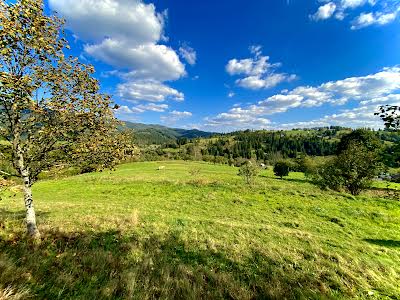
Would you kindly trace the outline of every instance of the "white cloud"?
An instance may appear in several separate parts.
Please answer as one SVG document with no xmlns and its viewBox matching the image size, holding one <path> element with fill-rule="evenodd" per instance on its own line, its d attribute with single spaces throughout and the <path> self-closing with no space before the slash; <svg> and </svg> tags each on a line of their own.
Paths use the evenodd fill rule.
<svg viewBox="0 0 400 300">
<path fill-rule="evenodd" d="M 87 53 L 93 57 L 116 67 L 133 70 L 129 74 L 135 78 L 148 78 L 161 81 L 172 80 L 178 79 L 185 74 L 185 70 L 184 66 L 180 61 L 178 55 L 170 48 L 164 45 L 147 44 L 132 48 L 123 41 L 109 39 L 105 39 L 102 43 L 94 45 L 86 45 L 84 48 L 86 53 Z"/>
<path fill-rule="evenodd" d="M 124 105 L 120 106 L 119 108 L 114 110 L 115 114 L 119 119 L 127 121 L 138 121 L 138 115 L 147 111 L 158 112 L 163 112 L 168 109 L 168 104 L 163 104 L 149 103 L 147 104 L 141 104 L 133 107 L 129 107 Z"/>
<path fill-rule="evenodd" d="M 196 51 L 192 48 L 188 46 L 185 45 L 181 47 L 180 46 L 179 51 L 180 55 L 185 59 L 188 64 L 192 65 L 192 66 L 196 64 L 197 56 L 197 55 Z"/>
<path fill-rule="evenodd" d="M 321 85 L 320 89 L 332 94 L 332 102 L 338 101 L 339 98 L 360 100 L 365 99 L 372 99 L 395 91 L 400 89 L 400 66 L 395 66 L 397 67 L 385 68 L 377 73 L 360 77 L 353 77 L 333 82 L 328 82 Z"/>
<path fill-rule="evenodd" d="M 226 66 L 227 73 L 231 75 L 243 75 L 247 76 L 236 80 L 236 84 L 239 86 L 250 89 L 265 89 L 273 87 L 284 81 L 288 82 L 296 79 L 296 75 L 290 75 L 283 73 L 275 73 L 274 70 L 282 65 L 280 63 L 270 64 L 268 56 L 262 56 L 261 46 L 251 46 L 249 49 L 254 56 L 254 58 L 238 59 L 231 59 Z"/>
<path fill-rule="evenodd" d="M 167 15 L 166 11 L 159 13 L 153 3 L 148 4 L 141 0 L 49 0 L 50 7 L 66 18 L 68 28 L 72 30 L 75 36 L 85 42 L 84 49 L 84 54 L 111 65 L 121 71 L 108 72 L 107 76 L 116 75 L 126 81 L 117 87 L 117 92 L 123 99 L 135 101 L 145 101 L 160 102 L 170 99 L 180 101 L 184 98 L 182 93 L 164 84 L 165 81 L 176 80 L 186 75 L 185 67 L 175 50 L 168 46 L 163 44 L 167 39 L 164 35 L 164 26 Z M 189 57 L 189 63 L 195 61 L 195 53 L 192 48 Z"/>
<path fill-rule="evenodd" d="M 254 73 L 253 69 L 254 69 L 253 65 L 259 65 L 262 61 L 260 60 L 254 63 L 252 59 L 243 59 L 241 60 L 233 59 L 228 62 L 228 63 L 226 67 L 226 71 L 231 75 L 244 74 L 248 75 Z M 264 59 L 264 64 L 266 60 L 267 59 Z"/>
<path fill-rule="evenodd" d="M 357 101 L 362 107 L 371 106 L 375 107 L 381 104 L 392 104 L 400 102 L 400 67 L 385 68 L 379 72 L 365 76 L 347 78 L 342 80 L 327 82 L 315 87 L 307 86 L 300 86 L 290 91 L 286 90 L 282 91 L 282 93 L 271 96 L 266 99 L 244 107 L 236 105 L 227 112 L 221 113 L 214 117 L 209 117 L 205 119 L 206 126 L 220 128 L 224 130 L 225 127 L 241 129 L 242 128 L 264 128 L 270 123 L 266 116 L 285 112 L 290 109 L 316 107 L 325 104 L 329 104 L 339 106 L 351 101 Z M 332 119 L 338 121 L 340 116 L 349 118 L 355 115 L 356 110 L 351 111 L 345 111 Z M 369 127 L 372 123 L 365 118 L 356 119 L 356 116 L 352 124 L 364 124 Z M 318 119 L 319 122 L 329 123 L 329 117 L 325 119 Z M 359 113 L 364 112 L 367 116 L 367 109 L 360 109 Z M 374 109 L 369 111 L 373 115 Z"/>
<path fill-rule="evenodd" d="M 351 22 L 351 29 L 354 30 L 373 25 L 384 25 L 393 22 L 399 14 L 400 10 L 400 3 L 396 0 L 333 0 L 321 6 L 320 6 L 315 14 L 311 15 L 311 18 L 317 21 L 327 19 L 333 16 L 338 20 L 343 20 L 348 16 L 352 16 L 353 20 Z M 353 14 L 355 13 L 359 14 L 355 17 Z"/>
<path fill-rule="evenodd" d="M 132 45 L 137 45 L 153 43 L 161 39 L 163 31 L 164 15 L 156 12 L 156 7 L 152 4 L 146 4 L 139 0 L 81 0 L 77 1 L 73 0 L 49 0 L 49 4 L 51 8 L 64 16 L 67 20 L 67 26 L 73 31 L 75 35 L 82 39 L 97 42 L 104 40 L 105 37 L 114 37 L 119 40 L 129 40 Z"/>
<path fill-rule="evenodd" d="M 311 16 L 312 19 L 317 20 L 324 20 L 330 18 L 334 13 L 336 9 L 336 4 L 332 2 L 329 2 L 319 7 L 316 13 Z"/>
<path fill-rule="evenodd" d="M 369 100 L 365 100 L 360 102 L 361 105 L 370 105 L 374 104 L 385 105 L 399 105 L 400 101 L 400 94 L 388 94 L 390 95 L 374 98 Z"/>
<path fill-rule="evenodd" d="M 117 109 L 114 110 L 117 112 L 123 114 L 131 114 L 137 112 L 131 109 L 127 106 L 121 106 Z"/>
<path fill-rule="evenodd" d="M 235 96 L 235 93 L 233 92 L 229 92 L 228 95 L 229 98 L 231 98 Z"/>
<path fill-rule="evenodd" d="M 137 113 L 140 113 L 144 111 L 133 108 L 129 108 L 128 106 L 120 106 L 119 108 L 114 110 L 115 114 L 119 119 L 127 121 L 137 121 Z"/>
<path fill-rule="evenodd" d="M 163 112 L 170 107 L 166 104 L 149 103 L 147 104 L 142 104 L 138 105 L 132 109 L 136 109 L 139 112 L 151 111 L 154 112 Z"/>
<path fill-rule="evenodd" d="M 305 121 L 290 123 L 282 124 L 278 127 L 285 129 L 298 128 L 311 128 L 315 127 L 338 126 L 357 128 L 362 127 L 375 128 L 375 129 L 384 127 L 382 121 L 379 117 L 373 114 L 378 111 L 379 106 L 362 106 L 357 108 L 343 110 L 337 114 L 327 115 L 321 118 L 309 121 Z"/>
<path fill-rule="evenodd" d="M 239 113 L 238 114 L 232 113 L 222 113 L 212 118 L 205 118 L 205 122 L 203 126 L 204 129 L 225 132 L 244 129 L 266 129 L 270 127 L 271 121 L 268 119 L 252 115 L 248 115 Z"/>
<path fill-rule="evenodd" d="M 175 110 L 173 111 L 169 114 L 175 117 L 182 118 L 192 117 L 192 113 L 187 111 L 177 111 Z"/>
<path fill-rule="evenodd" d="M 368 1 L 365 0 L 342 0 L 341 3 L 341 7 L 344 9 L 350 8 L 353 9 L 363 5 Z"/>
<path fill-rule="evenodd" d="M 262 46 L 260 45 L 253 45 L 249 47 L 250 52 L 256 56 L 257 57 L 261 55 L 262 53 Z"/>
<path fill-rule="evenodd" d="M 145 101 L 154 102 L 162 102 L 167 100 L 184 101 L 184 94 L 180 92 L 157 81 L 147 80 L 143 81 L 132 81 L 120 84 L 117 87 L 117 91 L 119 96 L 124 100 L 137 102 L 141 100 Z"/>
<path fill-rule="evenodd" d="M 49 0 L 51 8 L 61 13 L 67 20 L 67 26 L 79 37 L 88 43 L 84 48 L 86 53 L 113 66 L 133 69 L 138 75 L 160 80 L 176 80 L 185 74 L 185 69 L 175 51 L 167 46 L 158 44 L 162 40 L 165 14 L 157 13 L 154 4 L 146 4 L 139 0 L 82 0 L 78 1 L 66 0 Z"/>
<path fill-rule="evenodd" d="M 354 19 L 351 28 L 352 29 L 354 30 L 369 26 L 374 24 L 383 25 L 387 24 L 395 20 L 400 10 L 400 9 L 399 9 L 394 12 L 388 13 L 380 13 L 382 12 L 374 13 L 361 13 L 358 17 Z"/>
<path fill-rule="evenodd" d="M 242 79 L 238 79 L 236 82 L 237 85 L 245 88 L 257 90 L 255 89 L 270 88 L 271 88 L 278 85 L 280 83 L 285 81 L 289 82 L 294 80 L 297 78 L 296 75 L 288 75 L 280 73 L 276 74 L 273 73 L 262 78 L 257 76 L 250 76 Z"/>
<path fill-rule="evenodd" d="M 172 125 L 176 124 L 179 121 L 183 119 L 187 119 L 191 117 L 192 117 L 192 113 L 187 111 L 178 111 L 174 110 L 174 111 L 168 113 L 168 115 L 162 116 L 160 118 L 161 121 L 167 124 Z"/>
</svg>

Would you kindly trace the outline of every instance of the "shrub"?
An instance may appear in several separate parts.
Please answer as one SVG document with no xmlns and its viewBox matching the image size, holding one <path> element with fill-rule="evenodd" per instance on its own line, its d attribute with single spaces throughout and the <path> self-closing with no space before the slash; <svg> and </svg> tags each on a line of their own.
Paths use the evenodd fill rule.
<svg viewBox="0 0 400 300">
<path fill-rule="evenodd" d="M 392 182 L 399 183 L 400 183 L 400 173 L 397 174 L 392 176 Z"/>
<path fill-rule="evenodd" d="M 240 157 L 235 159 L 234 160 L 234 166 L 237 167 L 241 167 L 243 165 L 248 162 L 248 160 Z"/>
<path fill-rule="evenodd" d="M 244 181 L 248 184 L 250 185 L 251 184 L 254 182 L 254 178 L 258 175 L 259 171 L 259 169 L 256 164 L 252 163 L 251 161 L 247 161 L 240 167 L 238 175 L 243 177 Z"/>
<path fill-rule="evenodd" d="M 338 155 L 352 147 L 354 145 L 361 145 L 369 151 L 377 152 L 381 150 L 382 146 L 381 142 L 375 133 L 369 130 L 363 129 L 356 129 L 350 133 L 343 136 L 340 141 L 337 147 L 337 153 Z"/>
<path fill-rule="evenodd" d="M 331 161 L 326 162 L 319 166 L 314 169 L 313 172 L 308 173 L 308 176 L 312 179 L 314 183 L 321 187 L 323 189 L 330 189 L 338 191 L 342 190 L 344 186 L 344 178 L 341 176 L 340 171 L 337 167 L 336 162 L 337 158 L 329 160 Z"/>
<path fill-rule="evenodd" d="M 289 174 L 290 168 L 290 164 L 288 161 L 282 160 L 275 163 L 273 171 L 274 171 L 275 176 L 277 176 L 281 178 L 281 180 L 284 176 L 288 176 Z"/>
<path fill-rule="evenodd" d="M 363 190 L 367 188 L 371 185 L 372 179 L 380 173 L 382 169 L 382 165 L 379 160 L 377 152 L 371 151 L 364 145 L 357 141 L 349 142 L 349 147 L 341 152 L 340 154 L 330 161 L 320 167 L 313 177 L 315 182 L 323 188 L 329 188 L 338 191 L 344 189 L 351 193 L 353 195 L 358 195 Z"/>
<path fill-rule="evenodd" d="M 189 170 L 189 174 L 194 177 L 200 174 L 201 169 L 198 167 L 191 167 Z"/>
</svg>

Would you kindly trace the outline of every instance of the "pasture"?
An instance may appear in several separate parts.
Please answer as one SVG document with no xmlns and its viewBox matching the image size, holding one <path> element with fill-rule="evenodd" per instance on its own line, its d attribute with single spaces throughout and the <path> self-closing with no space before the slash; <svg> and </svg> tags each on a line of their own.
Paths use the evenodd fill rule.
<svg viewBox="0 0 400 300">
<path fill-rule="evenodd" d="M 234 167 L 196 162 L 169 161 L 123 164 L 115 170 L 41 181 L 33 187 L 39 227 L 44 238 L 40 244 L 33 244 L 25 237 L 24 214 L 22 196 L 16 187 L 0 201 L 0 299 L 155 299 L 349 299 L 400 299 L 400 201 L 386 196 L 383 183 L 377 183 L 376 188 L 355 197 L 348 194 L 321 190 L 307 181 L 301 173 L 294 173 L 282 180 L 276 178 L 270 170 L 263 171 L 252 186 L 245 185 Z M 394 183 L 390 188 L 399 189 L 399 185 Z"/>
</svg>

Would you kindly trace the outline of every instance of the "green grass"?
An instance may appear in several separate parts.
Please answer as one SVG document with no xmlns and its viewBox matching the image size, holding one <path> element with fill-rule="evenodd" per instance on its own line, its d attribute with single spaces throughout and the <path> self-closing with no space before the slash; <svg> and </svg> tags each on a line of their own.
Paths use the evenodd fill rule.
<svg viewBox="0 0 400 300">
<path fill-rule="evenodd" d="M 383 198 L 383 194 L 373 190 L 356 197 L 347 194 L 320 190 L 305 180 L 301 173 L 293 173 L 285 180 L 275 179 L 271 170 L 265 171 L 258 177 L 254 186 L 245 186 L 233 167 L 191 162 L 148 162 L 122 165 L 114 172 L 95 173 L 39 182 L 34 188 L 39 225 L 43 236 L 41 245 L 33 245 L 24 238 L 22 199 L 18 192 L 0 202 L 0 290 L 8 287 L 36 299 L 234 299 L 400 299 L 400 201 Z M 193 176 L 188 172 L 194 168 L 200 168 L 200 174 Z M 156 170 L 160 166 L 165 166 L 165 170 Z"/>
</svg>

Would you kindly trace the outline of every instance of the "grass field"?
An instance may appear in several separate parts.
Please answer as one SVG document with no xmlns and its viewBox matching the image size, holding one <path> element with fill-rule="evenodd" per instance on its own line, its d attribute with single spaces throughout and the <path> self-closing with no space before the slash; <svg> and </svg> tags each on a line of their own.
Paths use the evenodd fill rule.
<svg viewBox="0 0 400 300">
<path fill-rule="evenodd" d="M 95 173 L 54 180 L 40 181 L 34 188 L 39 225 L 44 239 L 40 245 L 31 244 L 24 236 L 22 197 L 17 191 L 0 201 L 0 299 L 113 299 L 350 299 L 400 299 L 400 201 L 384 198 L 385 192 L 375 189 L 356 197 L 343 193 L 322 191 L 305 180 L 302 174 L 294 173 L 285 180 L 276 179 L 270 170 L 265 171 L 258 177 L 254 186 L 245 186 L 233 167 L 190 162 L 149 162 L 122 165 L 114 172 Z M 160 165 L 165 166 L 164 170 L 156 170 Z"/>
</svg>

